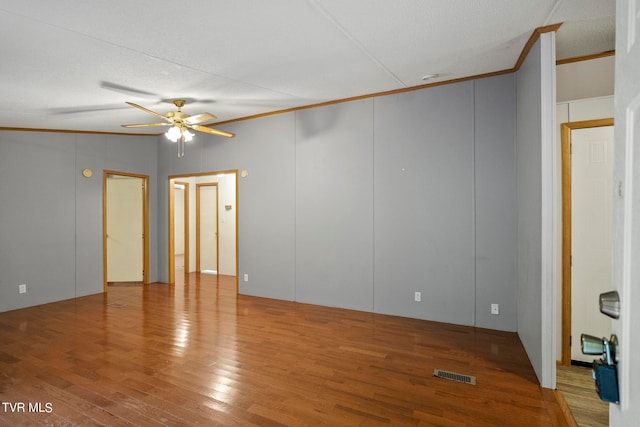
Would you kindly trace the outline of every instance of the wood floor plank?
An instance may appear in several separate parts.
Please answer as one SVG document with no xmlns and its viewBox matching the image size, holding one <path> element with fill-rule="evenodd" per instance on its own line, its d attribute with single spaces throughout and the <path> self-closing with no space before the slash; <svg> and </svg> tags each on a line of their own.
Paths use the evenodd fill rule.
<svg viewBox="0 0 640 427">
<path fill-rule="evenodd" d="M 592 376 L 591 369 L 579 366 L 569 366 L 557 365 L 557 388 L 562 394 L 576 423 L 580 427 L 605 427 L 609 425 L 609 404 L 600 400 L 595 391 L 595 384 Z"/>
<path fill-rule="evenodd" d="M 5 402 L 51 402 L 51 413 L 12 413 L 0 408 L 0 425 L 112 425 L 333 426 L 399 425 L 404 426 L 564 426 L 556 399 L 540 388 L 517 334 L 240 295 L 235 294 L 235 277 L 190 274 L 183 283 L 110 287 L 107 294 L 94 295 L 0 314 L 0 401 Z M 435 368 L 476 376 L 475 386 L 433 377 Z"/>
</svg>

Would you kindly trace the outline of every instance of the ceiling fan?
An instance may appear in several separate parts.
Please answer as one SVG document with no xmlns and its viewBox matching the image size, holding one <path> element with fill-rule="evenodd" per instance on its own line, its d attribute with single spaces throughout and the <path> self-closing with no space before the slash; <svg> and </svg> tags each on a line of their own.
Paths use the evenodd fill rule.
<svg viewBox="0 0 640 427">
<path fill-rule="evenodd" d="M 166 137 L 174 142 L 178 142 L 178 157 L 184 157 L 184 143 L 190 141 L 194 135 L 189 129 L 205 133 L 231 138 L 235 137 L 235 134 L 211 128 L 202 125 L 217 119 L 213 114 L 206 112 L 192 116 L 180 110 L 185 104 L 185 100 L 177 99 L 172 102 L 177 107 L 177 111 L 172 111 L 164 115 L 153 111 L 132 102 L 125 102 L 129 105 L 160 118 L 165 121 L 158 123 L 136 124 L 126 124 L 121 127 L 129 128 L 164 126 L 171 126 L 165 134 Z"/>
</svg>

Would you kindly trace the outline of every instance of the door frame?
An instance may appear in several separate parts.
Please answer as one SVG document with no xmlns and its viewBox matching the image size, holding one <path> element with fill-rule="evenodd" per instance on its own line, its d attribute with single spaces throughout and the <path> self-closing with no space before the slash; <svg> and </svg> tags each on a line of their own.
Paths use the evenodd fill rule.
<svg viewBox="0 0 640 427">
<path fill-rule="evenodd" d="M 219 208 L 218 201 L 219 195 L 218 182 L 213 182 L 209 183 L 196 183 L 196 228 L 195 232 L 196 240 L 196 272 L 200 274 L 200 245 L 201 241 L 200 236 L 200 225 L 201 221 L 200 204 L 200 189 L 203 187 L 216 187 L 216 198 L 215 202 L 216 224 L 215 230 L 216 242 L 216 275 L 220 274 L 219 273 L 219 238 L 218 234 L 219 230 L 219 226 L 218 222 L 219 218 Z"/>
<path fill-rule="evenodd" d="M 571 272 L 572 205 L 571 162 L 571 134 L 572 130 L 598 127 L 613 126 L 614 122 L 613 118 L 600 119 L 561 123 L 562 179 L 562 339 L 561 364 L 567 366 L 571 365 L 571 318 L 572 314 L 571 305 L 571 287 L 572 283 Z"/>
<path fill-rule="evenodd" d="M 234 174 L 235 178 L 235 239 L 236 263 L 235 274 L 236 278 L 235 283 L 235 290 L 237 295 L 239 287 L 239 208 L 239 169 L 225 170 L 186 174 L 172 175 L 168 177 L 168 206 L 169 210 L 168 221 L 169 234 L 168 245 L 168 283 L 175 284 L 175 258 L 174 253 L 175 249 L 174 234 L 175 225 L 174 208 L 175 201 L 173 183 L 181 178 L 187 178 L 205 176 L 212 176 L 222 174 Z"/>
<path fill-rule="evenodd" d="M 142 238 L 143 252 L 143 284 L 149 284 L 149 176 L 145 175 L 118 171 L 110 170 L 103 170 L 103 289 L 105 294 L 108 291 L 107 272 L 108 261 L 107 256 L 107 205 L 108 201 L 107 194 L 107 182 L 108 176 L 113 175 L 143 179 L 143 201 L 142 205 L 143 225 L 143 234 Z"/>
<path fill-rule="evenodd" d="M 184 214 L 184 231 L 183 229 L 184 237 L 184 262 L 185 274 L 189 273 L 190 257 L 190 251 L 189 228 L 190 226 L 189 221 L 190 211 L 189 206 L 190 208 L 189 202 L 190 186 L 189 182 L 179 181 L 174 181 L 173 185 L 180 185 L 184 186 L 183 210 Z M 175 240 L 174 242 L 174 253 L 175 251 Z M 174 232 L 175 230 L 175 224 L 174 226 Z M 175 258 L 175 253 L 173 255 Z M 175 186 L 174 189 L 175 192 Z M 174 219 L 175 222 L 175 216 Z"/>
</svg>

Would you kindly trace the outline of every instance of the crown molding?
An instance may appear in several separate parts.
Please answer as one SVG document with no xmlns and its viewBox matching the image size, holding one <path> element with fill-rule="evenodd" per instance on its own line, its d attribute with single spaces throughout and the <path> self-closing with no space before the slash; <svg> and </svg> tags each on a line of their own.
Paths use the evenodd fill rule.
<svg viewBox="0 0 640 427">
<path fill-rule="evenodd" d="M 577 57 L 561 59 L 556 61 L 556 65 L 561 65 L 565 64 L 596 59 L 612 56 L 615 56 L 615 50 L 611 50 L 596 54 L 586 55 Z"/>
</svg>

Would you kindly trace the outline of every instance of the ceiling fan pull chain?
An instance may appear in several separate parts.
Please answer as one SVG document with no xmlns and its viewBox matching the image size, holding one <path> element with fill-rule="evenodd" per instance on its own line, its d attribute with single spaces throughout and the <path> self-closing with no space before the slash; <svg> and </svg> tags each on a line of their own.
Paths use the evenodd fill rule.
<svg viewBox="0 0 640 427">
<path fill-rule="evenodd" d="M 181 136 L 179 140 L 177 145 L 178 149 L 177 157 L 182 158 L 180 157 L 184 157 L 184 154 L 185 140 L 184 136 Z"/>
</svg>

